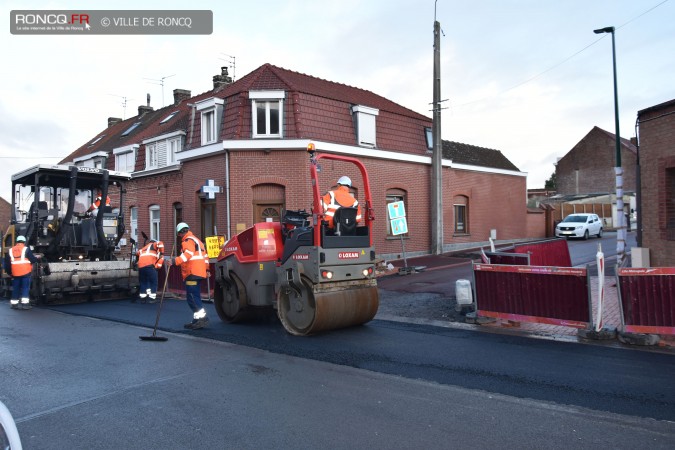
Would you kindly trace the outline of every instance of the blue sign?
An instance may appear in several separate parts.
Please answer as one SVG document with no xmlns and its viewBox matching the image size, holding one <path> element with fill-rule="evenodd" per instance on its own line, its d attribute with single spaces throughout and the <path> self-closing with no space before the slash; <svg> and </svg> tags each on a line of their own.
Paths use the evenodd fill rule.
<svg viewBox="0 0 675 450">
<path fill-rule="evenodd" d="M 391 224 L 392 235 L 397 235 L 404 234 L 408 233 L 407 222 L 405 217 L 401 217 L 401 218 L 392 219 L 391 222 L 390 220 Z"/>
<path fill-rule="evenodd" d="M 406 215 L 405 212 L 404 201 L 398 201 L 387 204 L 389 216 L 390 219 L 395 219 L 407 216 Z"/>
</svg>

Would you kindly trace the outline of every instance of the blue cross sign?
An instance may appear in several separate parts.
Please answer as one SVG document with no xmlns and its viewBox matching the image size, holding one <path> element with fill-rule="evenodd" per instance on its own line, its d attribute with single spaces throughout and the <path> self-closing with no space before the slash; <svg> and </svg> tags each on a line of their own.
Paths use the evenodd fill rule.
<svg viewBox="0 0 675 450">
<path fill-rule="evenodd" d="M 211 200 L 215 198 L 215 194 L 220 192 L 220 186 L 216 186 L 214 180 L 212 179 L 207 179 L 205 185 L 201 187 L 201 193 L 205 194 L 206 198 L 211 199 Z"/>
</svg>

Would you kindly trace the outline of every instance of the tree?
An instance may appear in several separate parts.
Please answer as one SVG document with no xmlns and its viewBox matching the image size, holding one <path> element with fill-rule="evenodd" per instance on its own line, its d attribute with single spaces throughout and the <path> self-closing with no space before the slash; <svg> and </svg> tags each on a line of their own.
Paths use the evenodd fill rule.
<svg viewBox="0 0 675 450">
<path fill-rule="evenodd" d="M 556 190 L 556 174 L 557 173 L 553 172 L 549 179 L 545 181 L 545 189 L 550 190 Z"/>
</svg>

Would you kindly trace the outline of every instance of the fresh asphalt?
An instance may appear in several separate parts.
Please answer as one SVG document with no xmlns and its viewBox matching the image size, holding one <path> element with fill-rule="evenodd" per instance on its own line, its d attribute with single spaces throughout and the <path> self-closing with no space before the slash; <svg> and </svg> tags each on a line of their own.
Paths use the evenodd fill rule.
<svg viewBox="0 0 675 450">
<path fill-rule="evenodd" d="M 314 360 L 447 385 L 481 390 L 510 396 L 547 401 L 628 415 L 675 421 L 675 357 L 668 354 L 584 345 L 481 332 L 470 329 L 456 329 L 382 320 L 376 320 L 364 325 L 308 337 L 297 337 L 287 334 L 274 315 L 270 314 L 254 322 L 243 324 L 225 324 L 218 319 L 212 304 L 205 305 L 211 321 L 209 328 L 195 331 L 183 330 L 183 324 L 191 317 L 185 301 L 167 299 L 162 307 L 158 335 L 167 336 L 177 333 L 256 348 L 274 353 Z M 156 316 L 156 305 L 130 303 L 126 300 L 50 307 L 55 311 L 142 326 L 138 335 L 151 335 Z M 147 345 L 166 345 L 160 342 Z"/>
</svg>

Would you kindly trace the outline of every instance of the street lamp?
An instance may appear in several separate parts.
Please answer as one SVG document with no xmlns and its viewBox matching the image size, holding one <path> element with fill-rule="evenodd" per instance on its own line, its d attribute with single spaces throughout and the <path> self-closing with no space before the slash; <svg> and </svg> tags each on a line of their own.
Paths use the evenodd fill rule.
<svg viewBox="0 0 675 450">
<path fill-rule="evenodd" d="M 615 166 L 616 182 L 616 201 L 617 255 L 617 264 L 622 265 L 624 258 L 626 234 L 626 229 L 623 218 L 623 189 L 620 139 L 618 103 L 617 78 L 615 46 L 615 28 L 612 26 L 594 30 L 595 34 L 611 33 L 612 39 L 613 74 L 614 88 L 615 129 L 616 168 Z"/>
</svg>

